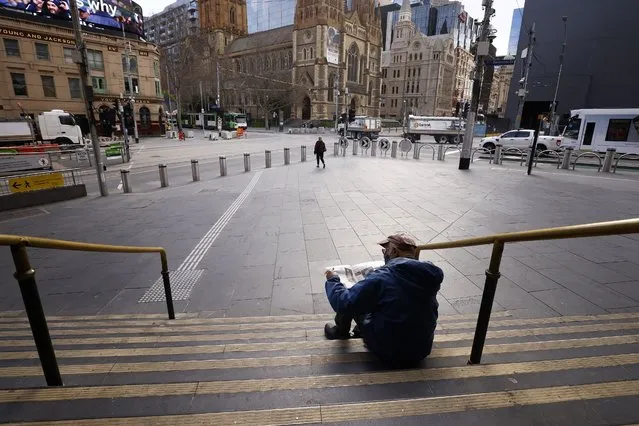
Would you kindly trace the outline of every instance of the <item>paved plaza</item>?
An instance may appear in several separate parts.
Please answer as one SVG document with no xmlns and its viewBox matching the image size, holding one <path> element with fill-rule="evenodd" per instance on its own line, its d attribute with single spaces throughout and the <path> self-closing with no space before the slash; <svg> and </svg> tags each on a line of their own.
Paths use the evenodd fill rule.
<svg viewBox="0 0 639 426">
<path fill-rule="evenodd" d="M 108 173 L 110 197 L 100 198 L 90 176 L 84 176 L 91 194 L 84 199 L 5 213 L 0 217 L 0 232 L 113 244 L 164 246 L 168 252 L 177 319 L 168 322 L 160 284 L 160 258 L 156 255 L 97 254 L 29 249 L 64 386 L 47 388 L 20 297 L 8 248 L 0 253 L 0 422 L 38 422 L 29 424 L 225 425 L 304 424 L 361 425 L 616 425 L 637 423 L 639 394 L 639 236 L 633 235 L 506 245 L 494 308 L 481 365 L 467 366 L 490 246 L 421 253 L 445 271 L 433 352 L 416 368 L 396 370 L 377 361 L 358 339 L 331 341 L 324 339 L 322 328 L 333 317 L 324 292 L 323 271 L 326 266 L 382 259 L 377 242 L 392 233 L 406 232 L 421 242 L 442 241 L 494 233 L 635 217 L 639 213 L 637 175 L 625 170 L 613 176 L 598 174 L 595 170 L 559 171 L 551 164 L 540 164 L 529 177 L 516 162 L 497 167 L 479 158 L 468 171 L 457 171 L 458 154 L 451 152 L 445 160 L 327 155 L 327 169 L 318 169 L 312 161 L 300 163 L 300 139 L 284 138 L 277 145 L 266 137 L 252 147 L 238 143 L 232 152 L 252 151 L 252 171 L 245 173 L 242 155 L 228 155 L 228 176 L 220 178 L 214 146 L 183 145 L 180 160 L 169 162 L 169 188 L 161 188 L 153 161 L 176 154 L 147 142 L 148 153 L 137 155 L 131 168 L 132 194 L 118 192 L 118 173 Z M 274 148 L 273 168 L 263 169 L 265 145 L 291 148 L 291 164 L 285 166 L 282 152 Z M 191 182 L 189 156 L 202 148 L 201 182 Z"/>
<path fill-rule="evenodd" d="M 550 165 L 540 165 L 530 177 L 517 164 L 498 166 L 476 161 L 469 172 L 459 172 L 455 155 L 445 162 L 399 158 L 335 157 L 327 153 L 327 169 L 316 169 L 309 146 L 308 163 L 299 163 L 299 146 L 292 145 L 292 165 L 284 166 L 281 152 L 273 154 L 273 169 L 263 169 L 263 154 L 252 156 L 252 172 L 244 174 L 242 159 L 229 156 L 229 176 L 220 178 L 217 163 L 202 166 L 202 182 L 190 183 L 190 168 L 169 169 L 171 187 L 160 190 L 155 170 L 146 172 L 146 181 L 140 182 L 132 175 L 133 194 L 112 193 L 107 199 L 91 194 L 89 198 L 6 214 L 0 224 L 1 232 L 114 244 L 164 246 L 168 251 L 171 270 L 190 270 L 174 276 L 174 286 L 179 286 L 177 308 L 182 312 L 214 311 L 220 316 L 303 314 L 331 312 L 324 295 L 322 272 L 326 266 L 382 259 L 377 242 L 390 233 L 406 232 L 420 242 L 439 241 L 503 232 L 636 217 L 639 186 L 633 173 L 608 178 L 591 171 L 558 171 Z M 632 311 L 639 309 L 639 239 L 637 235 L 507 245 L 494 310 L 507 310 L 515 316 L 530 317 Z M 150 297 L 149 290 L 159 276 L 159 260 L 150 255 L 92 254 L 31 249 L 30 253 L 48 314 L 87 314 L 129 312 L 163 312 L 164 306 Z M 477 312 L 490 246 L 422 253 L 422 258 L 436 262 L 446 273 L 440 296 L 441 314 Z M 0 310 L 21 309 L 19 291 L 13 279 L 9 250 L 0 251 L 0 279 L 6 290 L 0 296 Z M 238 145 L 235 152 L 247 149 Z"/>
</svg>

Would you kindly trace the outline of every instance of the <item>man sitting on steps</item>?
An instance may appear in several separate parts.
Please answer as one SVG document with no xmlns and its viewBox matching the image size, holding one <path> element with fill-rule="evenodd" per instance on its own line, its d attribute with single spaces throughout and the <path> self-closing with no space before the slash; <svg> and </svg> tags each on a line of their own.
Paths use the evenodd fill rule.
<svg viewBox="0 0 639 426">
<path fill-rule="evenodd" d="M 438 303 L 436 297 L 443 279 L 443 271 L 433 264 L 417 260 L 415 241 L 406 235 L 392 235 L 380 243 L 386 264 L 349 289 L 342 284 L 338 275 L 331 271 L 326 272 L 327 280 L 325 286 L 328 299 L 336 314 L 335 321 L 336 325 L 325 324 L 325 336 L 329 339 L 349 339 L 351 323 L 355 319 L 357 324 L 353 331 L 353 337 L 362 337 L 367 348 L 383 361 L 402 364 L 419 362 L 431 353 L 438 314 Z"/>
</svg>

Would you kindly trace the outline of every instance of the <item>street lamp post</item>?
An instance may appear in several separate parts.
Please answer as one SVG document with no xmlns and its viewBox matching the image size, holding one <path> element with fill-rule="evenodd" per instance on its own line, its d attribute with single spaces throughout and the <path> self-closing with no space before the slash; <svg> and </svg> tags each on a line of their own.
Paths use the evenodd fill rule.
<svg viewBox="0 0 639 426">
<path fill-rule="evenodd" d="M 557 128 L 556 110 L 558 93 L 559 88 L 561 79 L 567 43 L 567 16 L 563 16 L 562 18 L 564 25 L 564 36 L 562 45 L 562 49 L 560 57 L 559 69 L 558 74 L 556 86 L 553 101 L 551 106 L 550 119 L 550 131 L 551 135 L 555 135 Z"/>
</svg>

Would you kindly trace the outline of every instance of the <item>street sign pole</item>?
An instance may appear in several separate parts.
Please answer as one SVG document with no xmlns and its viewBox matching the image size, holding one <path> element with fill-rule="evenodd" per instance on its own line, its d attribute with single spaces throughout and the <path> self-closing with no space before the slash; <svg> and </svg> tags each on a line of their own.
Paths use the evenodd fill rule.
<svg viewBox="0 0 639 426">
<path fill-rule="evenodd" d="M 482 31 L 480 39 L 477 44 L 477 64 L 473 81 L 472 98 L 471 106 L 467 118 L 466 129 L 463 146 L 461 151 L 459 165 L 459 170 L 468 170 L 470 167 L 472 146 L 473 144 L 475 120 L 479 107 L 484 66 L 484 56 L 489 55 L 489 44 L 488 40 L 490 33 L 490 19 L 495 10 L 492 8 L 493 0 L 486 0 L 484 4 L 485 10 L 484 19 L 482 23 Z"/>
</svg>

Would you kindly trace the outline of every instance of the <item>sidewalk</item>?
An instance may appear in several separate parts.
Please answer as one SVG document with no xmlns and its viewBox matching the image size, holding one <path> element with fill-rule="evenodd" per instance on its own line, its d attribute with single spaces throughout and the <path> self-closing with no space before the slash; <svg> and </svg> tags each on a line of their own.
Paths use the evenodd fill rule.
<svg viewBox="0 0 639 426">
<path fill-rule="evenodd" d="M 188 271 L 173 275 L 173 285 L 178 287 L 175 309 L 181 312 L 213 311 L 218 316 L 301 314 L 330 313 L 324 293 L 322 272 L 327 265 L 382 259 L 377 242 L 390 233 L 407 232 L 421 242 L 446 240 L 501 232 L 636 217 L 639 186 L 635 178 L 600 177 L 591 172 L 565 172 L 541 165 L 534 176 L 526 177 L 523 168 L 475 163 L 469 172 L 461 172 L 451 163 L 402 159 L 327 156 L 327 169 L 316 169 L 312 162 L 282 166 L 274 159 L 274 169 L 262 170 L 263 164 L 255 162 L 251 174 L 229 166 L 229 176 L 195 183 L 172 183 L 172 187 L 131 194 L 112 194 L 108 199 L 92 198 L 18 212 L 2 223 L 2 232 L 102 243 L 164 246 L 168 249 L 170 269 Z M 506 246 L 494 311 L 508 310 L 515 317 L 597 314 L 639 311 L 639 235 L 521 244 Z M 153 285 L 159 277 L 159 258 L 143 255 L 107 255 L 29 250 L 47 314 L 85 314 L 129 312 L 165 312 L 163 302 L 139 302 L 153 299 Z M 431 260 L 444 269 L 446 275 L 440 297 L 440 314 L 477 313 L 490 247 L 423 252 L 422 259 Z M 0 280 L 6 290 L 0 297 L 0 311 L 21 309 L 21 298 L 12 274 L 12 264 L 8 249 L 0 251 Z"/>
</svg>

